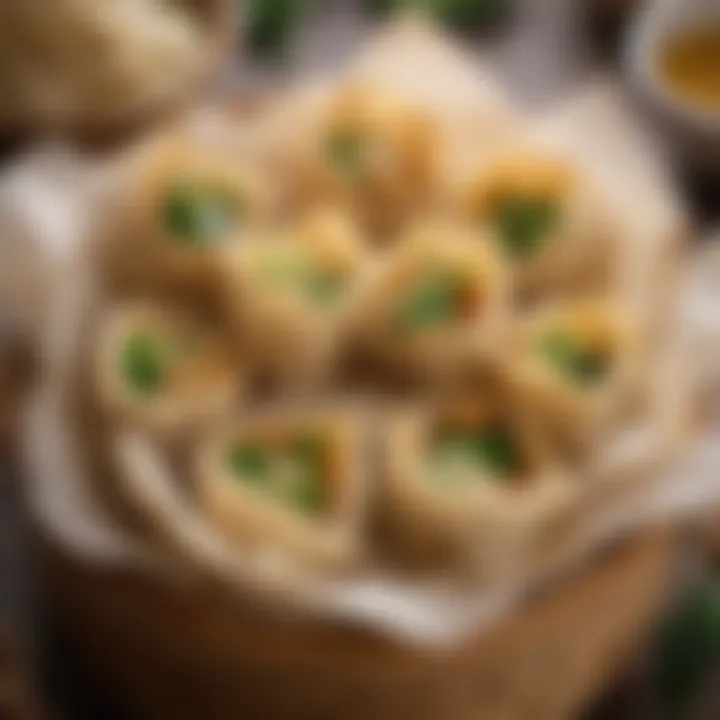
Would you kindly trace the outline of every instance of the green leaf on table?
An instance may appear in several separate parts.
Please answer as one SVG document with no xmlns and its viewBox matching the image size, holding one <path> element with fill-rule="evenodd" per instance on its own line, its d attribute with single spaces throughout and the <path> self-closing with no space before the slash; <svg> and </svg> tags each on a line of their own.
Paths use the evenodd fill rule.
<svg viewBox="0 0 720 720">
<path fill-rule="evenodd" d="M 686 712 L 707 679 L 714 666 L 720 659 L 720 580 L 710 579 L 698 583 L 686 594 L 675 611 L 667 620 L 661 631 L 658 644 L 657 667 L 658 691 L 671 716 L 680 717 Z"/>
</svg>

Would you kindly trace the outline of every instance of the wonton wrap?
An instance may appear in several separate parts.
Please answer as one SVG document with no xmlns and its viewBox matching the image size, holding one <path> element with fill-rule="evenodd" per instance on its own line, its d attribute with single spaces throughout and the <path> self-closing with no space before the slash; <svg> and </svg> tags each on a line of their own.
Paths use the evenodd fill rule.
<svg viewBox="0 0 720 720">
<path fill-rule="evenodd" d="M 250 547 L 268 550 L 316 568 L 339 569 L 352 562 L 361 550 L 360 533 L 366 512 L 368 480 L 363 454 L 365 429 L 362 416 L 345 409 L 295 409 L 273 413 L 251 414 L 220 427 L 198 450 L 197 492 L 202 512 L 231 538 Z"/>
</svg>

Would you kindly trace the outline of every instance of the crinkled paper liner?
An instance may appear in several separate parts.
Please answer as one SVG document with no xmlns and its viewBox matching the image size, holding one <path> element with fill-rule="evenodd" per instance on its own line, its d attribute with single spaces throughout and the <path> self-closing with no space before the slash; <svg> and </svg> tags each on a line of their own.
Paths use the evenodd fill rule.
<svg viewBox="0 0 720 720">
<path fill-rule="evenodd" d="M 258 599 L 258 608 L 293 610 L 302 614 L 332 618 L 411 643 L 433 646 L 447 645 L 480 631 L 511 610 L 531 589 L 582 562 L 594 550 L 651 522 L 687 517 L 720 499 L 720 448 L 708 432 L 687 437 L 685 421 L 690 387 L 714 380 L 713 367 L 690 362 L 720 347 L 720 312 L 720 283 L 708 276 L 708 263 L 683 260 L 680 302 L 669 302 L 666 318 L 673 328 L 672 340 L 651 381 L 659 403 L 649 424 L 625 431 L 589 471 L 601 491 L 561 537 L 500 582 L 479 588 L 463 583 L 406 580 L 369 567 L 343 579 L 305 576 L 274 555 L 250 556 L 229 545 L 179 492 L 162 457 L 141 437 L 126 433 L 114 445 L 122 487 L 153 523 L 160 539 L 173 550 L 171 562 L 162 545 L 140 539 L 111 515 L 95 489 L 101 479 L 89 477 L 82 441 L 68 420 L 67 390 L 83 316 L 97 291 L 83 259 L 81 239 L 87 235 L 92 208 L 113 175 L 113 163 L 106 168 L 58 148 L 41 150 L 12 170 L 0 190 L 0 211 L 7 220 L 1 242 L 5 259 L 11 255 L 33 281 L 7 289 L 4 306 L 24 309 L 11 320 L 42 337 L 43 379 L 27 406 L 22 431 L 29 501 L 36 520 L 51 541 L 83 562 L 134 569 L 183 583 L 204 578 L 238 590 L 244 599 Z M 532 123 L 538 135 L 591 167 L 624 207 L 629 273 L 625 285 L 636 306 L 649 312 L 667 290 L 660 285 L 664 263 L 680 261 L 671 252 L 685 231 L 683 213 L 659 163 L 618 96 L 603 85 Z M 478 103 L 505 102 L 490 79 L 471 82 L 467 65 L 451 46 L 421 29 L 411 28 L 378 40 L 364 68 L 388 53 L 397 60 L 400 47 L 412 63 L 428 57 L 439 87 L 462 86 L 464 95 L 474 86 Z M 454 81 L 441 82 L 443 72 Z M 636 482 L 638 475 L 652 482 Z"/>
</svg>

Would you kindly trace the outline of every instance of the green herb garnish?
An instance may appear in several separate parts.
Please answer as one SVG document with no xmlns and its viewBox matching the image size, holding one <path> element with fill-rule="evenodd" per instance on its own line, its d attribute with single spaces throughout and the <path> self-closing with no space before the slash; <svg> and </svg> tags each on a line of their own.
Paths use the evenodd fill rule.
<svg viewBox="0 0 720 720">
<path fill-rule="evenodd" d="M 357 131 L 344 130 L 346 131 L 334 131 L 327 140 L 325 151 L 332 165 L 344 173 L 351 174 L 358 170 L 362 157 L 365 144 L 364 140 Z"/>
<path fill-rule="evenodd" d="M 331 273 L 319 268 L 309 259 L 295 251 L 283 249 L 266 253 L 262 259 L 259 269 L 260 274 L 265 282 L 276 287 L 289 288 L 296 290 L 312 301 L 322 305 L 329 304 L 338 299 L 345 287 L 345 279 L 341 274 Z"/>
<path fill-rule="evenodd" d="M 325 476 L 326 470 L 326 446 L 319 438 L 305 437 L 297 440 L 293 445 L 292 453 L 297 469 L 297 481 L 291 490 L 290 499 L 296 506 L 308 512 L 315 513 L 321 510 L 326 504 Z"/>
<path fill-rule="evenodd" d="M 583 346 L 581 339 L 570 333 L 559 331 L 550 331 L 543 336 L 540 342 L 540 352 L 553 366 L 565 375 L 583 386 L 592 386 L 597 384 L 607 376 L 611 368 L 611 358 L 605 353 Z"/>
<path fill-rule="evenodd" d="M 526 197 L 517 197 L 500 200 L 495 209 L 495 216 L 503 249 L 506 255 L 513 259 L 522 259 L 531 255 L 536 251 L 555 229 L 560 219 L 560 208 L 557 202 L 549 199 Z"/>
<path fill-rule="evenodd" d="M 423 279 L 415 284 L 409 293 L 400 303 L 396 310 L 395 319 L 396 325 L 403 330 L 411 332 L 422 330 L 448 322 L 456 317 L 461 306 L 463 290 L 462 284 L 457 277 L 449 274 L 437 274 Z"/>
<path fill-rule="evenodd" d="M 345 278 L 338 274 L 333 274 L 325 272 L 313 272 L 308 275 L 306 282 L 306 289 L 310 297 L 320 304 L 329 304 L 337 300 L 342 294 L 345 287 Z"/>
<path fill-rule="evenodd" d="M 215 243 L 225 239 L 240 217 L 240 209 L 236 200 L 230 197 L 229 193 L 197 184 L 186 183 L 177 185 L 171 189 L 165 199 L 163 207 L 163 217 L 166 230 L 175 241 L 189 245 L 203 245 Z"/>
<path fill-rule="evenodd" d="M 135 333 L 126 340 L 122 350 L 120 362 L 123 375 L 130 386 L 136 392 L 147 395 L 152 395 L 159 391 L 163 382 L 165 366 L 161 344 L 156 337 L 146 333 Z"/>
<path fill-rule="evenodd" d="M 325 481 L 325 446 L 320 440 L 309 437 L 302 437 L 283 446 L 265 449 L 253 444 L 238 444 L 231 449 L 227 457 L 227 464 L 234 477 L 248 486 L 264 494 L 275 502 L 295 508 L 311 514 L 321 511 L 326 504 Z"/>
<path fill-rule="evenodd" d="M 227 459 L 228 465 L 235 476 L 244 482 L 254 485 L 263 485 L 267 483 L 271 467 L 271 462 L 268 453 L 255 445 L 245 444 L 239 444 L 232 448 Z"/>
<path fill-rule="evenodd" d="M 453 483 L 477 476 L 486 477 L 488 473 L 494 479 L 506 477 L 517 470 L 520 464 L 519 451 L 509 431 L 503 426 L 493 425 L 479 429 L 444 431 L 433 444 L 430 459 L 437 478 L 445 483 Z"/>
</svg>

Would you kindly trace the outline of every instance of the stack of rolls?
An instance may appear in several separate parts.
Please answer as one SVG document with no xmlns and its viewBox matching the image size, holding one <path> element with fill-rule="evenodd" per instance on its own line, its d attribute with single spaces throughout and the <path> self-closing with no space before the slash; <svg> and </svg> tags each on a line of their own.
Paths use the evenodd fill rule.
<svg viewBox="0 0 720 720">
<path fill-rule="evenodd" d="M 616 290 L 622 231 L 617 211 L 587 168 L 533 140 L 484 137 L 462 171 L 448 172 L 452 136 L 442 116 L 402 95 L 348 80 L 295 107 L 297 118 L 260 117 L 273 131 L 272 146 L 248 159 L 203 146 L 181 133 L 146 147 L 112 200 L 116 213 L 99 257 L 110 306 L 95 322 L 91 347 L 95 409 L 112 433 L 128 429 L 146 436 L 179 467 L 178 492 L 187 493 L 198 513 L 240 553 L 270 550 L 313 572 L 349 573 L 360 563 L 429 560 L 483 571 L 489 556 L 495 561 L 557 524 L 585 493 L 584 463 L 637 407 L 642 330 Z"/>
</svg>

